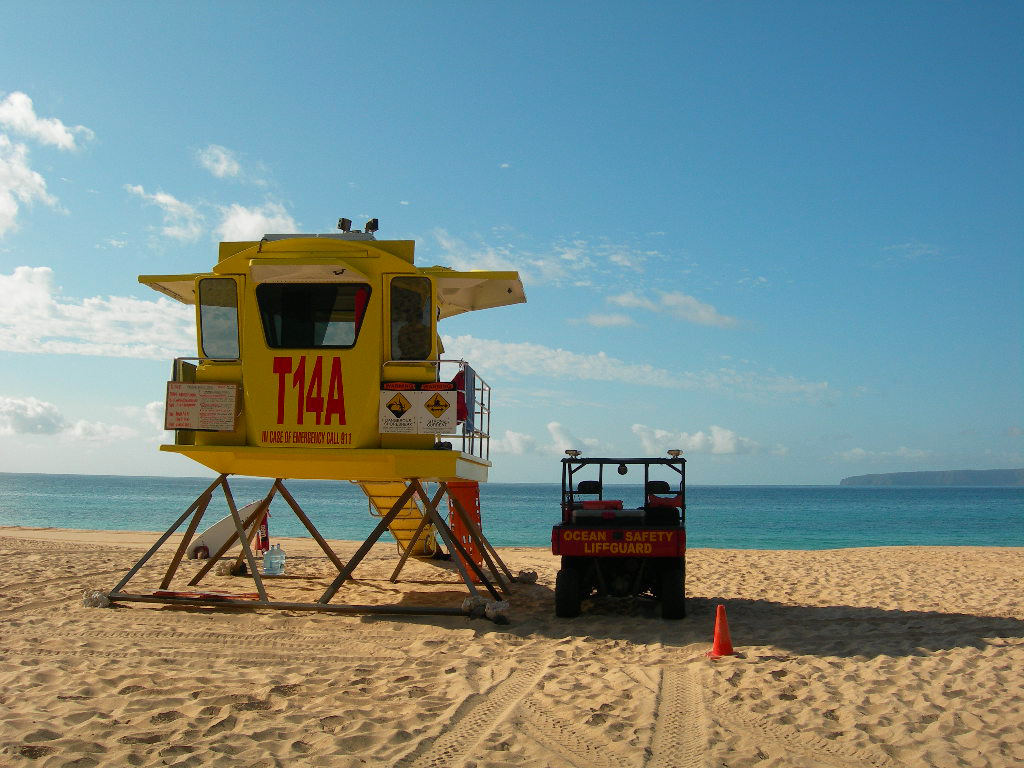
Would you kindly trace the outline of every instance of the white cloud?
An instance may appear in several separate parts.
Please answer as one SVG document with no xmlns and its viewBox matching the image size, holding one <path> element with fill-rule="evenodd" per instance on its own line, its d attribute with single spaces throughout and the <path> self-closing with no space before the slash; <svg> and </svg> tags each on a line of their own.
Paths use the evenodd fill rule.
<svg viewBox="0 0 1024 768">
<path fill-rule="evenodd" d="M 123 426 L 80 420 L 66 426 L 62 436 L 72 440 L 97 443 L 112 442 L 135 436 L 137 433 L 133 429 Z"/>
<path fill-rule="evenodd" d="M 220 208 L 221 220 L 218 226 L 218 233 L 222 241 L 240 241 L 259 240 L 264 234 L 297 232 L 299 227 L 283 206 L 277 203 L 268 203 L 262 206 L 248 207 L 237 204 Z"/>
<path fill-rule="evenodd" d="M 640 255 L 630 251 L 619 249 L 612 249 L 607 253 L 608 261 L 619 266 L 640 270 L 644 259 Z"/>
<path fill-rule="evenodd" d="M 57 118 L 40 118 L 35 112 L 31 99 L 24 93 L 14 91 L 0 101 L 0 128 L 7 132 L 0 134 L 0 237 L 15 228 L 20 205 L 29 205 L 36 201 L 60 209 L 57 199 L 47 191 L 46 182 L 42 175 L 32 169 L 29 163 L 29 148 L 23 143 L 12 141 L 8 133 L 65 150 L 75 150 L 77 137 L 87 140 L 93 138 L 93 132 L 84 126 L 69 127 Z"/>
<path fill-rule="evenodd" d="M 543 442 L 528 434 L 506 430 L 503 437 L 491 439 L 491 452 L 509 455 L 548 454 L 563 456 L 566 449 L 574 449 L 592 452 L 602 445 L 597 438 L 579 438 L 569 429 L 559 422 L 553 421 L 547 424 L 548 442 Z"/>
<path fill-rule="evenodd" d="M 699 371 L 672 371 L 643 363 L 630 363 L 599 352 L 595 354 L 583 354 L 531 343 L 509 343 L 477 338 L 467 335 L 455 337 L 444 335 L 443 342 L 449 356 L 469 360 L 486 376 L 502 374 L 526 377 L 531 376 L 624 383 L 669 389 L 713 391 L 752 399 L 780 399 L 817 403 L 829 400 L 834 394 L 827 382 L 812 382 L 785 375 L 727 368 Z"/>
<path fill-rule="evenodd" d="M 919 259 L 934 257 L 940 255 L 939 249 L 931 245 L 915 240 L 905 242 L 884 247 L 883 251 L 891 254 L 896 257 L 911 261 L 915 261 Z"/>
<path fill-rule="evenodd" d="M 638 308 L 666 314 L 677 319 L 701 325 L 728 328 L 738 326 L 738 319 L 732 316 L 722 315 L 712 306 L 682 292 L 659 292 L 657 302 L 646 296 L 640 296 L 631 291 L 615 296 L 607 297 L 609 303 L 628 308 Z"/>
<path fill-rule="evenodd" d="M 153 401 L 143 406 L 137 406 L 133 405 L 121 406 L 116 409 L 125 419 L 131 423 L 153 427 L 163 433 L 165 403 L 161 401 Z"/>
<path fill-rule="evenodd" d="M 37 200 L 55 208 L 58 204 L 57 199 L 47 192 L 46 183 L 43 177 L 29 166 L 28 157 L 28 149 L 24 144 L 13 144 L 6 135 L 0 134 L 0 236 L 14 229 L 19 209 L 19 203 L 29 204 Z"/>
<path fill-rule="evenodd" d="M 527 434 L 506 430 L 503 437 L 497 438 L 492 438 L 490 442 L 490 448 L 493 453 L 515 455 L 522 455 L 533 453 L 537 450 L 537 442 L 535 438 Z"/>
<path fill-rule="evenodd" d="M 691 296 L 678 292 L 662 294 L 661 303 L 668 313 L 674 317 L 697 324 L 720 327 L 735 327 L 739 321 L 734 317 L 720 314 L 713 306 L 703 303 Z"/>
<path fill-rule="evenodd" d="M 193 206 L 183 202 L 165 192 L 147 193 L 141 185 L 124 185 L 127 191 L 157 206 L 163 211 L 164 219 L 164 225 L 161 230 L 164 235 L 182 241 L 194 241 L 202 234 L 203 215 Z"/>
<path fill-rule="evenodd" d="M 435 229 L 432 234 L 444 252 L 448 265 L 457 270 L 479 269 L 484 270 L 504 270 L 515 269 L 519 268 L 519 262 L 510 246 L 501 246 L 481 245 L 477 247 L 473 247 L 461 240 L 452 236 L 445 229 Z"/>
<path fill-rule="evenodd" d="M 61 120 L 54 118 L 41 118 L 36 115 L 31 98 L 22 92 L 11 92 L 0 103 L 0 126 L 14 134 L 65 150 L 76 149 L 76 136 L 89 141 L 94 135 L 91 130 L 81 125 L 68 127 Z"/>
<path fill-rule="evenodd" d="M 81 420 L 70 423 L 65 420 L 56 405 L 32 397 L 22 398 L 15 398 L 0 396 L 0 435 L 58 435 L 66 439 L 91 442 L 107 442 L 135 435 L 134 430 L 121 426 Z"/>
<path fill-rule="evenodd" d="M 633 424 L 631 430 L 640 439 L 645 452 L 651 454 L 661 454 L 670 449 L 679 449 L 685 451 L 723 455 L 751 454 L 760 452 L 760 445 L 754 440 L 737 435 L 734 431 L 715 425 L 710 426 L 709 430 L 692 433 L 671 431 L 639 424 Z M 784 448 L 777 446 L 771 451 L 779 456 L 784 452 Z"/>
<path fill-rule="evenodd" d="M 162 401 L 153 401 L 144 406 L 145 420 L 151 425 L 157 428 L 163 432 L 164 422 L 165 403 Z"/>
<path fill-rule="evenodd" d="M 601 314 L 590 314 L 578 322 L 595 327 L 624 327 L 636 325 L 635 321 L 627 315 L 618 313 L 603 313 Z"/>
<path fill-rule="evenodd" d="M 0 294 L 6 298 L 0 305 L 0 350 L 27 353 L 73 354 L 154 359 L 162 360 L 195 353 L 194 308 L 165 298 L 149 301 L 116 296 L 87 298 L 80 301 L 64 299 L 54 287 L 54 274 L 50 268 L 21 266 L 9 275 L 0 274 Z"/>
<path fill-rule="evenodd" d="M 616 296 L 611 296 L 607 298 L 607 302 L 626 308 L 639 308 L 648 310 L 654 312 L 658 311 L 658 305 L 648 297 L 638 296 L 634 291 L 628 291 L 624 293 Z"/>
<path fill-rule="evenodd" d="M 457 269 L 517 270 L 526 285 L 560 285 L 570 283 L 577 285 L 590 285 L 595 275 L 606 273 L 608 264 L 618 268 L 638 269 L 647 256 L 626 247 L 604 243 L 592 244 L 584 240 L 574 240 L 566 242 L 555 242 L 540 251 L 533 251 L 506 243 L 497 245 L 484 242 L 480 238 L 475 245 L 453 236 L 443 229 L 436 229 L 433 234 L 443 252 L 443 257 L 447 265 Z"/>
<path fill-rule="evenodd" d="M 65 428 L 64 420 L 55 405 L 32 397 L 24 398 L 13 398 L 0 396 L 0 434 L 8 435 L 15 434 L 57 434 Z"/>
<path fill-rule="evenodd" d="M 674 387 L 674 375 L 668 371 L 645 364 L 629 365 L 602 352 L 595 354 L 581 354 L 531 343 L 510 343 L 479 339 L 466 335 L 456 337 L 444 336 L 443 342 L 448 355 L 473 361 L 474 367 L 490 373 L 509 373 L 524 376 L 538 375 L 578 380 L 623 381 L 668 387 Z"/>
<path fill-rule="evenodd" d="M 586 451 L 600 447 L 600 441 L 594 438 L 579 438 L 559 422 L 553 421 L 547 424 L 547 429 L 552 443 L 547 447 L 547 451 L 563 456 L 566 449 L 573 449 Z"/>
<path fill-rule="evenodd" d="M 553 421 L 546 425 L 547 437 L 539 439 L 529 434 L 506 430 L 503 436 L 491 439 L 491 453 L 510 455 L 542 454 L 563 457 L 567 449 L 577 449 L 591 454 L 602 446 L 600 439 L 589 437 L 579 437 L 561 422 Z"/>
<path fill-rule="evenodd" d="M 196 153 L 200 164 L 213 175 L 218 178 L 238 177 L 241 172 L 241 167 L 234 152 L 220 145 L 212 144 Z"/>
<path fill-rule="evenodd" d="M 838 454 L 841 459 L 851 462 L 877 461 L 882 460 L 901 459 L 911 461 L 918 461 L 928 459 L 934 456 L 934 452 L 929 450 L 910 448 L 902 446 L 893 451 L 870 451 L 858 447 Z"/>
</svg>

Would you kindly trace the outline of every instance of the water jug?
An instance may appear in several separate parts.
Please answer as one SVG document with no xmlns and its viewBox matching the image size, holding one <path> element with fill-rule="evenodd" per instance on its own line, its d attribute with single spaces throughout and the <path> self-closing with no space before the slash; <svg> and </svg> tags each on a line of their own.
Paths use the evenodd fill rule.
<svg viewBox="0 0 1024 768">
<path fill-rule="evenodd" d="M 276 547 L 272 546 L 264 555 L 263 562 L 263 571 L 265 575 L 280 575 L 283 564 L 279 559 L 276 553 Z"/>
</svg>

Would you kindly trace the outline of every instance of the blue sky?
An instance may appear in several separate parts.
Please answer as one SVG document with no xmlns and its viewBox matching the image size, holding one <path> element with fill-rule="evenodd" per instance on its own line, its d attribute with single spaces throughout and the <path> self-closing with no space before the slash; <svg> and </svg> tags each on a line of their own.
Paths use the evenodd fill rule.
<svg viewBox="0 0 1024 768">
<path fill-rule="evenodd" d="M 0 37 L 0 471 L 193 475 L 203 468 L 159 451 L 163 388 L 173 356 L 194 354 L 190 314 L 137 284 L 136 275 L 207 271 L 221 239 L 254 239 L 269 231 L 330 231 L 339 217 L 380 219 L 382 239 L 416 239 L 418 264 L 520 269 L 530 303 L 453 318 L 441 325 L 450 353 L 466 356 L 494 388 L 493 481 L 558 481 L 557 459 L 566 446 L 615 456 L 684 448 L 692 482 L 830 484 L 853 473 L 1023 466 L 1024 182 L 1024 7 L 1017 3 L 323 3 L 40 3 L 6 7 Z"/>
</svg>

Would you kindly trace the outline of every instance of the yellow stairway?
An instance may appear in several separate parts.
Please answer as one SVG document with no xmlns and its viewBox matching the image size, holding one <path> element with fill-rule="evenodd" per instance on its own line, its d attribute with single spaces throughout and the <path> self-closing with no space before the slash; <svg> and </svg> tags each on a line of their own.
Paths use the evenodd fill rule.
<svg viewBox="0 0 1024 768">
<path fill-rule="evenodd" d="M 411 556 L 431 556 L 437 551 L 438 547 L 433 524 L 428 522 L 417 542 L 411 541 L 423 517 L 423 512 L 414 498 L 410 498 L 389 526 L 389 530 L 398 543 L 400 550 L 404 553 L 412 544 Z M 371 515 L 382 517 L 388 513 L 407 489 L 407 483 L 400 481 L 366 481 L 357 483 L 366 495 L 371 507 Z"/>
</svg>

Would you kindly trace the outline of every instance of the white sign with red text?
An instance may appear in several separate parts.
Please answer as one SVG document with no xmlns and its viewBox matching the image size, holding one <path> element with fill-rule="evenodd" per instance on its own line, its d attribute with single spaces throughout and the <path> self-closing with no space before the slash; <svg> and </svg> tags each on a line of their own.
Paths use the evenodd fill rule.
<svg viewBox="0 0 1024 768">
<path fill-rule="evenodd" d="M 164 428 L 168 430 L 184 429 L 206 431 L 234 431 L 237 412 L 238 384 L 207 384 L 176 382 L 168 382 L 167 389 Z"/>
</svg>

